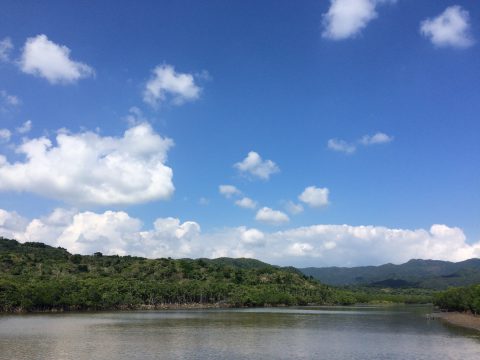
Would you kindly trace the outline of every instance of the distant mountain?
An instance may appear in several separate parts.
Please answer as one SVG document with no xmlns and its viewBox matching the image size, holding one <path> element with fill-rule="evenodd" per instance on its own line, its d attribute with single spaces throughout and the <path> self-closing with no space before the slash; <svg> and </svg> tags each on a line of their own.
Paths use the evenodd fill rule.
<svg viewBox="0 0 480 360">
<path fill-rule="evenodd" d="M 313 267 L 298 269 L 303 273 L 316 279 L 323 283 L 331 285 L 348 285 L 393 288 L 415 288 L 438 289 L 445 289 L 452 286 L 464 286 L 480 283 L 480 259 L 474 258 L 464 261 L 455 263 L 446 261 L 413 259 L 401 265 L 387 264 L 379 266 L 367 266 L 347 268 L 348 267 L 331 267 L 317 268 Z"/>
</svg>

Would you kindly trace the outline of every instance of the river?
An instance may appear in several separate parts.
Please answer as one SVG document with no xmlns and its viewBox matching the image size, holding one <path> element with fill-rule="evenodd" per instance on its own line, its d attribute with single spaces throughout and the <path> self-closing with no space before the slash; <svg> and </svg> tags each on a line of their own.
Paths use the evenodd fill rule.
<svg viewBox="0 0 480 360">
<path fill-rule="evenodd" d="M 425 314 L 432 311 L 432 307 L 418 306 L 359 306 L 355 307 L 315 307 L 206 310 L 181 310 L 120 312 L 0 315 L 0 360 L 28 359 L 69 360 L 186 359 L 374 359 L 457 359 L 461 360 L 480 359 L 480 333 L 445 325 L 439 320 L 426 320 Z"/>
</svg>

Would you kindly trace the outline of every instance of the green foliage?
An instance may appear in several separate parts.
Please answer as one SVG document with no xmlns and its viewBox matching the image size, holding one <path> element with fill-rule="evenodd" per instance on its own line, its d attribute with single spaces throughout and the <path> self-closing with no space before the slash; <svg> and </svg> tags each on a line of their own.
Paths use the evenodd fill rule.
<svg viewBox="0 0 480 360">
<path fill-rule="evenodd" d="M 455 311 L 466 312 L 468 311 L 474 314 L 480 314 L 480 284 L 467 287 L 451 288 L 439 293 L 435 297 L 435 305 L 439 306 L 442 310 Z"/>
<path fill-rule="evenodd" d="M 480 259 L 471 259 L 464 261 L 455 263 L 446 261 L 432 260 L 423 260 L 415 259 L 401 265 L 387 264 L 379 266 L 367 266 L 347 268 L 343 267 L 308 268 L 300 269 L 306 276 L 312 276 L 319 281 L 326 284 L 337 286 L 365 286 L 396 288 L 402 289 L 411 288 L 439 290 L 443 290 L 453 286 L 466 286 L 480 283 Z"/>
<path fill-rule="evenodd" d="M 29 243 L 21 244 L 15 241 L 0 238 L 0 311 L 29 311 L 107 309 L 132 309 L 146 307 L 160 307 L 171 304 L 221 304 L 227 306 L 261 306 L 321 304 L 351 304 L 357 300 L 353 293 L 323 285 L 312 279 L 306 277 L 294 268 L 280 268 L 251 259 L 172 259 L 149 259 L 127 256 L 107 256 L 97 252 L 91 256 L 73 255 L 61 248 L 55 248 L 39 243 Z"/>
</svg>

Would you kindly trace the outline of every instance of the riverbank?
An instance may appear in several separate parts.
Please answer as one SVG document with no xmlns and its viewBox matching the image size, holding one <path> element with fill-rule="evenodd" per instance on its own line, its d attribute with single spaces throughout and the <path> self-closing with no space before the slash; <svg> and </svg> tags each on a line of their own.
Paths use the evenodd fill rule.
<svg viewBox="0 0 480 360">
<path fill-rule="evenodd" d="M 475 330 L 480 331 L 480 316 L 476 316 L 472 314 L 455 312 L 443 312 L 445 313 L 436 314 L 441 320 L 453 325 L 462 327 Z"/>
<path fill-rule="evenodd" d="M 102 311 L 113 312 L 146 310 L 177 310 L 200 309 L 198 310 L 207 309 L 226 309 L 236 307 L 232 304 L 224 303 L 161 303 L 163 304 L 149 305 L 145 304 L 135 305 L 129 305 L 117 306 L 109 308 L 99 308 L 63 307 L 41 308 L 26 309 L 21 307 L 11 308 L 7 311 L 0 311 L 0 314 L 8 314 L 47 313 L 82 312 L 95 312 Z"/>
</svg>

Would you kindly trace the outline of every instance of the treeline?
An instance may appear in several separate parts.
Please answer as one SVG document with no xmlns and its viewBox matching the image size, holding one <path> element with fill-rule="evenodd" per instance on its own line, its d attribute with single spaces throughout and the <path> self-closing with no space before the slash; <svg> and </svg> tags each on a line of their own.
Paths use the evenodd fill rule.
<svg viewBox="0 0 480 360">
<path fill-rule="evenodd" d="M 434 295 L 438 292 L 432 289 L 410 288 L 390 288 L 386 287 L 382 288 L 370 286 L 346 286 L 341 288 L 347 290 L 354 294 L 357 303 L 368 303 L 372 304 L 379 303 L 391 303 L 414 304 L 429 304 L 433 303 Z"/>
<path fill-rule="evenodd" d="M 163 258 L 155 260 L 128 256 L 104 256 L 99 252 L 91 256 L 73 255 L 61 248 L 54 248 L 41 243 L 29 243 L 21 244 L 16 241 L 0 238 L 0 311 L 6 312 L 21 311 L 82 310 L 159 308 L 170 305 L 211 304 L 226 306 L 304 305 L 309 304 L 349 304 L 357 301 L 353 293 L 323 285 L 292 268 L 280 268 L 250 259 L 178 259 Z"/>
<path fill-rule="evenodd" d="M 467 287 L 450 288 L 435 295 L 435 304 L 443 310 L 452 311 L 466 312 L 470 312 L 473 314 L 480 314 L 480 284 Z"/>
</svg>

